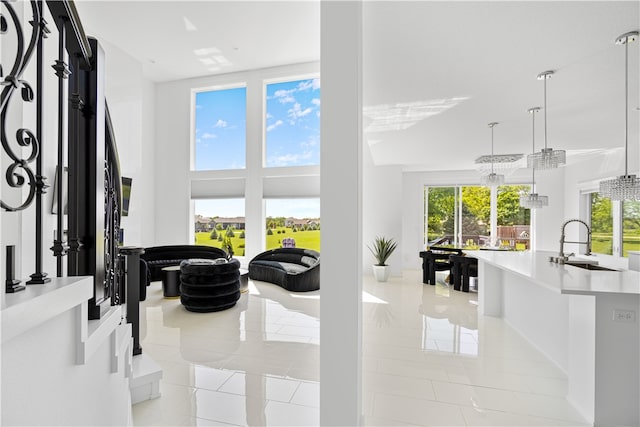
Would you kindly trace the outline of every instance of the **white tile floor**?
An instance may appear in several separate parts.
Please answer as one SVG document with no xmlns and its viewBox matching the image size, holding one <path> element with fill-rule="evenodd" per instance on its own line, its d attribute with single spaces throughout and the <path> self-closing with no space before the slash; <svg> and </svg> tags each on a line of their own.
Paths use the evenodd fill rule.
<svg viewBox="0 0 640 427">
<path fill-rule="evenodd" d="M 365 277 L 363 300 L 363 420 L 365 425 L 546 426 L 585 426 L 584 420 L 565 399 L 567 384 L 565 375 L 500 319 L 478 318 L 476 294 L 452 291 L 443 283 L 433 286 L 421 284 L 421 272 L 406 271 L 403 278 L 392 278 L 388 283 L 379 283 Z M 181 306 L 178 299 L 164 299 L 158 282 L 151 285 L 141 312 L 141 339 L 143 350 L 162 366 L 164 377 L 161 383 L 162 398 L 134 405 L 134 425 L 218 426 L 223 425 L 319 425 L 319 292 L 292 294 L 270 284 L 253 282 L 234 308 L 218 313 L 190 313 Z"/>
</svg>

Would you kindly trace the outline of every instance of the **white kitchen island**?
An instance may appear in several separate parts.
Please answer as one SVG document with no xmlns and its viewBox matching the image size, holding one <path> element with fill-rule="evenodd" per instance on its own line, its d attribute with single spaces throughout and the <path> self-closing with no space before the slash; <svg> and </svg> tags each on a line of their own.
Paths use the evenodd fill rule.
<svg viewBox="0 0 640 427">
<path fill-rule="evenodd" d="M 640 426 L 640 329 L 638 319 L 640 308 L 640 271 L 595 271 L 549 262 L 549 257 L 557 254 L 549 252 L 466 251 L 468 255 L 478 258 L 478 293 L 479 315 L 501 317 L 562 369 L 567 374 L 569 386 L 567 398 L 583 415 L 587 420 L 597 426 Z"/>
</svg>

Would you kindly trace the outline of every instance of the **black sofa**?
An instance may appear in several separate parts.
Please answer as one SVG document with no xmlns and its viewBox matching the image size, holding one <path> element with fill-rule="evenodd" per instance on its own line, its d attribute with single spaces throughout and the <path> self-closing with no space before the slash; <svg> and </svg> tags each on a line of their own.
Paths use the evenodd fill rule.
<svg viewBox="0 0 640 427">
<path fill-rule="evenodd" d="M 160 246 L 145 248 L 145 253 L 141 255 L 141 259 L 147 263 L 149 282 L 161 280 L 161 274 L 162 268 L 170 266 L 178 266 L 183 260 L 190 259 L 216 259 L 220 258 L 231 259 L 224 250 L 215 247 L 196 245 L 170 245 L 166 246 Z"/>
<path fill-rule="evenodd" d="M 253 258 L 249 263 L 249 279 L 258 280 L 273 283 L 289 291 L 298 292 L 304 292 L 318 290 L 320 287 L 320 254 L 314 250 L 299 248 L 277 248 L 262 253 Z"/>
</svg>

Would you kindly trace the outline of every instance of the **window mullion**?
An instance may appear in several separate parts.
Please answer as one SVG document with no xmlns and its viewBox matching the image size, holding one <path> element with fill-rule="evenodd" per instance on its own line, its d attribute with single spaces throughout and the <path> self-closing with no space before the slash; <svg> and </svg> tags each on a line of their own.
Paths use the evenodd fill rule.
<svg viewBox="0 0 640 427">
<path fill-rule="evenodd" d="M 623 237 L 622 224 L 622 205 L 620 201 L 613 201 L 612 205 L 613 227 L 613 255 L 618 257 L 622 257 L 622 241 Z"/>
</svg>

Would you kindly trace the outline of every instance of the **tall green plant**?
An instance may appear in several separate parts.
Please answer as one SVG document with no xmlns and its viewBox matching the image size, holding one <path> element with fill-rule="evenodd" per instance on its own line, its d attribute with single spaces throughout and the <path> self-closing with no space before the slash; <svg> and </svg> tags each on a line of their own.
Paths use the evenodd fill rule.
<svg viewBox="0 0 640 427">
<path fill-rule="evenodd" d="M 385 237 L 376 237 L 374 241 L 373 247 L 367 246 L 374 256 L 377 261 L 376 265 L 381 266 L 385 266 L 387 260 L 396 248 L 397 244 L 393 238 L 386 239 Z"/>
</svg>

